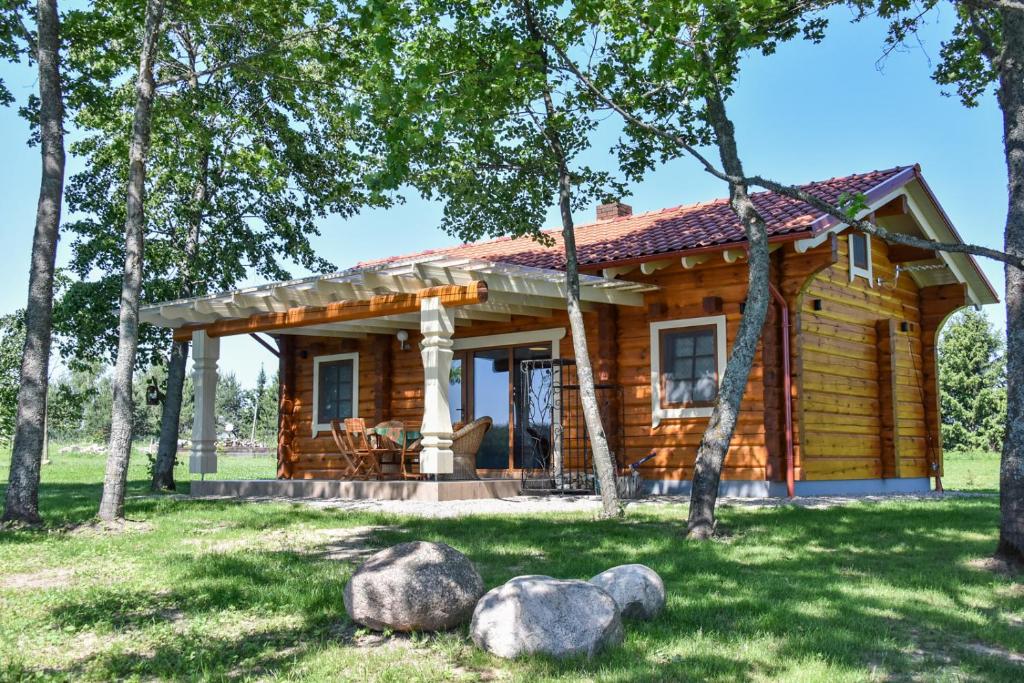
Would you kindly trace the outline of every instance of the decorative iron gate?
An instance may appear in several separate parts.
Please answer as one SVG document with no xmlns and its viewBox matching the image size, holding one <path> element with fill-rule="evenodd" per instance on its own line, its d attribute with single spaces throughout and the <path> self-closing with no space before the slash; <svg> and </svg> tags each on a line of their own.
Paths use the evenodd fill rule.
<svg viewBox="0 0 1024 683">
<path fill-rule="evenodd" d="M 594 493 L 597 487 L 590 439 L 585 422 L 574 359 L 547 359 L 521 361 L 519 369 L 521 375 L 520 390 L 515 398 L 515 440 L 522 459 L 522 478 L 524 492 L 547 493 Z M 596 384 L 595 389 L 608 444 L 618 471 L 623 468 L 623 390 L 619 384 Z"/>
</svg>

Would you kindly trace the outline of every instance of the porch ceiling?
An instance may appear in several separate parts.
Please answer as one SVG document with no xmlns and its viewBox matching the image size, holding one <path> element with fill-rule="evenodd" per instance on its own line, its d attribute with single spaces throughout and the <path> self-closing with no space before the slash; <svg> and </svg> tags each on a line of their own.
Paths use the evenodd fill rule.
<svg viewBox="0 0 1024 683">
<path fill-rule="evenodd" d="M 428 288 L 449 285 L 468 285 L 480 281 L 486 282 L 487 292 L 486 302 L 453 308 L 457 325 L 468 325 L 475 321 L 507 321 L 514 315 L 549 317 L 553 309 L 565 309 L 565 272 L 496 262 L 435 256 L 268 284 L 236 291 L 173 301 L 143 307 L 140 311 L 140 321 L 162 327 L 175 328 L 202 326 L 232 320 L 243 320 L 258 315 L 319 307 L 349 301 L 366 301 L 387 294 L 412 294 Z M 357 337 L 369 334 L 390 334 L 399 329 L 419 330 L 419 313 L 402 313 L 358 320 L 289 328 L 288 333 L 324 336 Z M 581 299 L 586 307 L 596 303 L 630 306 L 643 306 L 643 293 L 659 289 L 654 285 L 580 274 Z"/>
</svg>

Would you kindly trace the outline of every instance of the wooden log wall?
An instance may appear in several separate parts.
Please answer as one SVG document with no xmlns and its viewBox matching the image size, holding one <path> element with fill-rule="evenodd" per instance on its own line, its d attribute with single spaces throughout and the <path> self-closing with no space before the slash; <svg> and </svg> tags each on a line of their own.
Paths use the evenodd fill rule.
<svg viewBox="0 0 1024 683">
<path fill-rule="evenodd" d="M 373 417 L 377 408 L 376 394 L 379 387 L 377 365 L 380 356 L 373 350 L 386 340 L 394 340 L 393 336 L 376 335 L 360 340 L 295 335 L 291 337 L 295 367 L 294 376 L 295 394 L 291 420 L 294 434 L 291 444 L 291 465 L 293 478 L 337 478 L 340 474 L 341 461 L 330 432 L 326 430 L 313 435 L 313 369 L 315 356 L 354 352 L 359 352 L 359 415 L 365 416 L 369 422 Z"/>
<path fill-rule="evenodd" d="M 729 348 L 737 332 L 741 316 L 740 307 L 747 294 L 747 269 L 745 263 L 727 264 L 720 255 L 714 254 L 704 263 L 692 269 L 684 269 L 679 262 L 645 277 L 637 270 L 625 275 L 624 279 L 651 282 L 662 288 L 645 296 L 647 308 L 620 307 L 618 319 L 618 363 L 619 381 L 624 387 L 624 406 L 626 461 L 633 462 L 652 452 L 656 455 L 642 467 L 642 475 L 648 480 L 683 480 L 692 478 L 697 449 L 708 421 L 707 417 L 663 419 L 657 428 L 652 428 L 650 322 L 701 317 L 709 315 L 704 306 L 705 297 L 721 298 L 721 310 L 710 315 L 725 315 Z M 766 445 L 766 407 L 761 347 L 759 346 L 743 399 L 731 448 L 724 462 L 723 479 L 762 480 L 767 476 L 769 451 Z"/>
<path fill-rule="evenodd" d="M 934 355 L 936 333 L 948 314 L 963 304 L 962 286 L 918 289 L 912 278 L 904 274 L 895 288 L 891 286 L 895 274 L 884 243 L 872 240 L 873 272 L 887 284 L 872 286 L 862 278 L 849 282 L 847 236 L 838 236 L 801 255 L 789 243 L 773 252 L 772 278 L 789 304 L 794 413 L 794 450 L 797 479 L 855 479 L 897 475 L 925 476 L 930 457 L 941 457 Z M 656 429 L 651 426 L 650 323 L 724 314 L 729 348 L 737 331 L 747 287 L 746 263 L 728 264 L 717 254 L 690 270 L 678 263 L 644 276 L 638 269 L 623 277 L 657 284 L 661 290 L 645 295 L 645 307 L 596 307 L 585 315 L 590 354 L 598 379 L 623 385 L 624 464 L 655 453 L 641 473 L 649 480 L 690 480 L 707 418 L 663 419 Z M 402 351 L 393 335 L 374 335 L 362 340 L 293 336 L 294 392 L 286 420 L 286 395 L 282 390 L 282 476 L 316 478 L 337 476 L 339 464 L 329 432 L 312 436 L 313 357 L 357 350 L 360 355 L 359 411 L 369 420 L 398 419 L 417 430 L 422 419 L 423 373 L 415 331 Z M 778 311 L 773 303 L 749 379 L 722 478 L 732 480 L 783 480 L 785 476 L 781 346 Z M 559 346 L 561 357 L 574 357 L 566 313 L 555 310 L 550 318 L 514 317 L 509 323 L 480 323 L 456 327 L 456 339 L 561 327 L 567 331 Z M 883 359 L 879 351 L 880 329 L 891 330 Z M 884 444 L 892 443 L 892 456 L 883 456 Z M 709 296 L 717 312 L 707 311 Z"/>
<path fill-rule="evenodd" d="M 922 360 L 925 392 L 924 412 L 930 455 L 938 454 L 937 473 L 943 476 L 941 421 L 938 387 L 937 358 L 937 343 L 942 327 L 951 314 L 968 303 L 966 288 L 962 283 L 921 288 L 921 318 Z"/>
<path fill-rule="evenodd" d="M 797 478 L 810 480 L 879 478 L 884 476 L 923 477 L 926 472 L 926 432 L 924 416 L 925 379 L 921 351 L 921 297 L 913 278 L 904 273 L 894 287 L 895 267 L 889 260 L 887 244 L 872 238 L 873 278 L 882 278 L 882 285 L 859 277 L 849 281 L 848 235 L 841 235 L 834 264 L 811 276 L 797 296 L 797 385 L 800 443 L 797 459 Z M 882 466 L 887 457 L 891 465 Z"/>
</svg>

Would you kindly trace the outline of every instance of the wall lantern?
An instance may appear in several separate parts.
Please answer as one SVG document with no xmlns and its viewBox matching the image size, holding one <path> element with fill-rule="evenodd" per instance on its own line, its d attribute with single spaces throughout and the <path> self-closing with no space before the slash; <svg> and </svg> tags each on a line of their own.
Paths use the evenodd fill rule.
<svg viewBox="0 0 1024 683">
<path fill-rule="evenodd" d="M 407 342 L 409 338 L 409 332 L 403 329 L 396 332 L 396 337 L 399 342 L 400 346 L 400 350 L 406 350 L 407 348 L 406 342 Z"/>
</svg>

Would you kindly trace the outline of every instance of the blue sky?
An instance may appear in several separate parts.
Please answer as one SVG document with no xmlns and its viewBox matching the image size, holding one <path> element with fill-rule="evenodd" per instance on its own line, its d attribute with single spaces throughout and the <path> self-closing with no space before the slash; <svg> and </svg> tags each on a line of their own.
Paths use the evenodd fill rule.
<svg viewBox="0 0 1024 683">
<path fill-rule="evenodd" d="M 976 109 L 965 109 L 956 98 L 945 97 L 930 76 L 942 39 L 949 34 L 954 11 L 944 5 L 922 34 L 923 49 L 895 53 L 879 66 L 885 27 L 876 20 L 851 25 L 846 10 L 832 12 L 832 24 L 824 44 L 790 43 L 770 57 L 753 56 L 747 60 L 737 90 L 727 105 L 736 123 L 740 153 L 747 171 L 795 183 L 912 163 L 921 163 L 924 175 L 966 241 L 1000 247 L 1006 207 L 1006 173 L 1002 150 L 1000 113 L 990 92 Z M 0 312 L 10 312 L 25 305 L 29 259 L 39 178 L 39 150 L 26 147 L 27 125 L 12 108 L 0 108 L 0 199 L 3 245 L 0 251 Z M 437 229 L 441 207 L 412 198 L 407 204 L 384 211 L 371 211 L 347 220 L 332 217 L 322 222 L 322 236 L 314 240 L 317 250 L 341 268 L 362 260 L 451 244 L 454 240 Z M 725 196 L 723 185 L 700 170 L 694 162 L 684 159 L 666 164 L 633 187 L 629 202 L 638 212 Z M 250 338 L 226 338 L 222 345 L 222 369 L 235 372 L 244 385 L 252 385 L 261 363 L 273 370 L 277 361 Z M 35 74 L 24 66 L 0 64 L 0 75 L 21 101 L 36 89 Z M 593 159 L 614 163 L 605 153 L 617 136 L 616 125 L 607 124 L 595 141 Z M 982 261 L 982 267 L 1002 297 L 1003 277 L 1000 265 Z M 987 313 L 1002 328 L 1004 315 L 1000 306 L 988 306 Z M 59 251 L 58 262 L 66 262 L 69 249 L 65 240 Z M 69 159 L 69 174 L 82 167 L 74 158 Z M 557 225 L 557 211 L 552 207 L 548 224 Z M 594 210 L 587 210 L 576 218 L 590 221 Z"/>
</svg>

